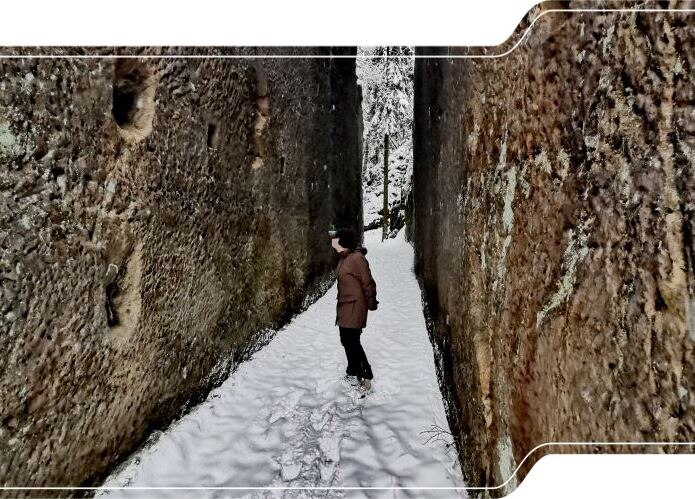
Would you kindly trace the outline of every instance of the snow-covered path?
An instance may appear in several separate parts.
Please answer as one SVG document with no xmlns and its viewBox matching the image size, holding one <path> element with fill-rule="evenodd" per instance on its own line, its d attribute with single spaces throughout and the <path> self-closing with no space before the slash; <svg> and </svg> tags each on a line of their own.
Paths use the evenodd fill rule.
<svg viewBox="0 0 695 499">
<path fill-rule="evenodd" d="M 344 379 L 346 360 L 334 322 L 336 286 L 279 332 L 272 341 L 241 366 L 205 401 L 162 434 L 158 440 L 135 455 L 103 485 L 108 486 L 166 487 L 453 487 L 463 485 L 455 449 L 425 432 L 436 426 L 449 430 L 435 373 L 432 347 L 428 340 L 417 281 L 412 271 L 413 251 L 402 235 L 381 244 L 378 230 L 366 234 L 367 257 L 378 287 L 379 311 L 371 312 L 361 340 L 375 375 L 372 393 L 360 399 L 361 391 Z M 126 490 L 108 490 L 109 497 L 228 497 L 232 496 L 275 497 L 459 497 L 466 492 L 451 490 L 207 490 Z M 448 443 L 451 435 L 442 434 Z"/>
</svg>

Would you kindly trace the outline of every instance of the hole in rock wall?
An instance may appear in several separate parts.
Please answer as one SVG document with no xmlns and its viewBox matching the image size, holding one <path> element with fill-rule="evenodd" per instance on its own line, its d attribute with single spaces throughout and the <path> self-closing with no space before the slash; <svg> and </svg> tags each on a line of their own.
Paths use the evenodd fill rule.
<svg viewBox="0 0 695 499">
<path fill-rule="evenodd" d="M 125 138 L 135 141 L 142 140 L 151 133 L 155 107 L 154 98 L 156 86 L 156 76 L 150 67 L 143 62 L 136 59 L 118 59 L 115 64 L 112 100 L 112 116 Z"/>
<path fill-rule="evenodd" d="M 655 310 L 662 312 L 668 309 L 667 303 L 666 302 L 660 290 L 657 285 L 655 292 Z"/>
<path fill-rule="evenodd" d="M 286 159 L 283 155 L 280 160 L 280 168 L 279 173 L 282 175 L 284 175 L 285 171 L 285 163 Z"/>
<path fill-rule="evenodd" d="M 114 282 L 106 284 L 105 291 L 106 289 L 106 309 L 107 323 L 109 327 L 116 327 L 119 323 L 118 314 L 114 302 L 115 299 L 118 294 L 118 285 Z M 112 268 L 116 268 L 114 265 Z"/>
<path fill-rule="evenodd" d="M 207 148 L 216 148 L 218 144 L 219 135 L 218 126 L 214 123 L 210 122 L 208 123 L 207 138 Z"/>
</svg>

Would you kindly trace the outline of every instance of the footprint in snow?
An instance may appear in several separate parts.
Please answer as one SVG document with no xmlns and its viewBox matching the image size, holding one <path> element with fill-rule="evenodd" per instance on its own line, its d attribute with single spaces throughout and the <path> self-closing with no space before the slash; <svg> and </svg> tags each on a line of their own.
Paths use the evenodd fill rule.
<svg viewBox="0 0 695 499">
<path fill-rule="evenodd" d="M 302 396 L 302 392 L 296 391 L 288 394 L 286 399 L 282 400 L 271 409 L 268 419 L 268 423 L 272 424 L 283 418 L 288 419 L 293 415 L 298 404 Z"/>
</svg>

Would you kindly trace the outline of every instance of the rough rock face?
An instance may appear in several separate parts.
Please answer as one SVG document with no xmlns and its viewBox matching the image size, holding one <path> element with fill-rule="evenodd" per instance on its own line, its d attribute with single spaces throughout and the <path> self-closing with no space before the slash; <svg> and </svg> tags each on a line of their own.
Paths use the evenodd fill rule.
<svg viewBox="0 0 695 499">
<path fill-rule="evenodd" d="M 0 484 L 7 486 L 61 486 L 94 483 L 121 457 L 139 444 L 151 429 L 167 424 L 185 405 L 205 393 L 258 342 L 260 332 L 284 323 L 326 279 L 334 258 L 324 235 L 331 224 L 361 226 L 359 100 L 353 59 L 118 59 L 96 57 L 83 59 L 4 59 L 0 64 Z M 329 54 L 331 49 L 291 50 L 281 52 Z M 77 50 L 54 50 L 73 55 Z"/>
<path fill-rule="evenodd" d="M 450 398 L 450 408 L 469 485 L 499 485 L 509 478 L 517 465 L 537 444 L 561 441 L 695 441 L 695 248 L 692 236 L 695 220 L 695 14 L 682 13 L 550 13 L 542 16 L 519 48 L 499 59 L 417 59 L 415 88 L 414 215 L 417 263 Z M 544 448 L 545 452 L 576 451 L 634 452 L 642 448 L 587 446 L 583 448 Z M 419 54 L 476 53 L 460 49 L 422 49 Z M 521 477 L 543 452 L 536 452 L 522 469 Z M 515 479 L 502 492 L 515 487 Z M 659 451 L 679 451 L 667 446 Z"/>
</svg>

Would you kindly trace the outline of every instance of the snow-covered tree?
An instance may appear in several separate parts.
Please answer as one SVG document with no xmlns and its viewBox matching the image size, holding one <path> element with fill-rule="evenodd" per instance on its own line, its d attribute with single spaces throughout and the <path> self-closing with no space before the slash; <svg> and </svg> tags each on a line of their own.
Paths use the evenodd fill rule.
<svg viewBox="0 0 695 499">
<path fill-rule="evenodd" d="M 389 196 L 390 226 L 393 234 L 404 225 L 405 217 L 404 210 L 410 187 L 412 172 L 413 86 L 414 68 L 413 47 L 359 47 L 358 51 L 357 70 L 358 81 L 362 87 L 364 127 L 363 168 L 364 222 L 366 228 L 382 226 L 384 134 L 389 134 Z"/>
</svg>

